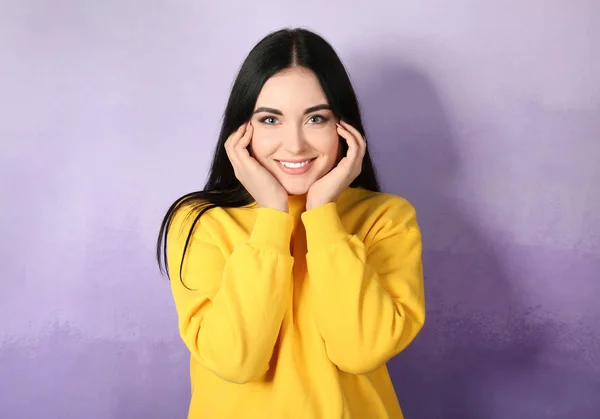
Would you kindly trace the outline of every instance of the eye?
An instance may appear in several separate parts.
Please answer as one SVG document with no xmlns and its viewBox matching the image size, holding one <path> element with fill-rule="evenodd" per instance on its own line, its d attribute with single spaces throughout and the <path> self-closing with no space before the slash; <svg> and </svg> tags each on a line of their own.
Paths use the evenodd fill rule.
<svg viewBox="0 0 600 419">
<path fill-rule="evenodd" d="M 316 124 L 321 123 L 328 121 L 328 118 L 326 118 L 320 115 L 314 115 L 309 118 L 308 122 L 312 124 Z"/>
<path fill-rule="evenodd" d="M 277 119 L 275 117 L 271 116 L 267 116 L 260 119 L 260 122 L 270 125 L 277 123 Z"/>
</svg>

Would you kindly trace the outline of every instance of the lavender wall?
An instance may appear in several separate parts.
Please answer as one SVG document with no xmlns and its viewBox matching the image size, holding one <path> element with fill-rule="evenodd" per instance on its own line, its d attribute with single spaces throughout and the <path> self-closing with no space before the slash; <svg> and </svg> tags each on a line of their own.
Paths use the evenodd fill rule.
<svg viewBox="0 0 600 419">
<path fill-rule="evenodd" d="M 297 2 L 296 6 L 264 0 L 253 2 L 150 1 L 0 0 L 0 280 L 0 415 L 1 419 L 62 418 L 182 418 L 188 401 L 187 355 L 177 336 L 176 319 L 167 281 L 158 275 L 153 259 L 155 233 L 164 210 L 175 197 L 202 186 L 230 83 L 244 54 L 264 33 L 284 25 L 305 25 L 321 32 L 336 46 L 348 66 L 362 102 L 374 157 L 387 190 L 409 197 L 418 208 L 424 236 L 429 321 L 414 345 L 392 362 L 391 370 L 407 418 L 490 419 L 598 418 L 600 413 L 600 179 L 600 2 L 593 0 L 468 1 L 423 2 L 373 0 L 360 9 L 340 0 Z"/>
</svg>

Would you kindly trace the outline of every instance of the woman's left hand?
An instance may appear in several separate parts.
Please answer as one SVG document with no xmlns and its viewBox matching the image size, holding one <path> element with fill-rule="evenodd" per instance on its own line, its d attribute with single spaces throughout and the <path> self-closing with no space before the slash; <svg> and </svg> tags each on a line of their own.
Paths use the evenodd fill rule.
<svg viewBox="0 0 600 419">
<path fill-rule="evenodd" d="M 335 202 L 341 193 L 350 186 L 350 185 L 361 172 L 363 159 L 366 151 L 366 141 L 357 129 L 341 120 L 340 124 L 336 124 L 338 134 L 344 138 L 348 145 L 348 150 L 347 155 L 340 160 L 336 167 L 323 177 L 314 183 L 309 189 L 307 194 L 306 211 L 331 202 Z"/>
</svg>

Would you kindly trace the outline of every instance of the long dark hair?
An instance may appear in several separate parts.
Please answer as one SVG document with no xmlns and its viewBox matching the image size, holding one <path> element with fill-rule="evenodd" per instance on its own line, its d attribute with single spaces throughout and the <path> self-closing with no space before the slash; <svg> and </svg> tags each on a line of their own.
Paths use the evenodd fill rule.
<svg viewBox="0 0 600 419">
<path fill-rule="evenodd" d="M 232 87 L 226 108 L 208 179 L 203 190 L 187 194 L 175 201 L 168 210 L 161 224 L 158 236 L 156 254 L 160 270 L 168 275 L 167 246 L 167 233 L 174 215 L 183 205 L 189 205 L 197 211 L 184 247 L 180 268 L 180 276 L 185 255 L 194 227 L 202 215 L 211 208 L 220 207 L 228 208 L 241 207 L 251 204 L 255 201 L 235 176 L 233 168 L 227 156 L 224 145 L 228 137 L 240 126 L 251 118 L 259 94 L 266 81 L 275 74 L 290 67 L 299 66 L 312 70 L 318 79 L 334 115 L 355 127 L 362 135 L 366 137 L 355 92 L 343 64 L 330 44 L 320 36 L 306 29 L 299 28 L 278 30 L 266 36 L 252 49 L 243 63 Z M 367 149 L 363 160 L 362 171 L 350 186 L 380 192 L 380 186 Z M 345 139 L 342 143 L 344 154 L 347 150 Z"/>
</svg>

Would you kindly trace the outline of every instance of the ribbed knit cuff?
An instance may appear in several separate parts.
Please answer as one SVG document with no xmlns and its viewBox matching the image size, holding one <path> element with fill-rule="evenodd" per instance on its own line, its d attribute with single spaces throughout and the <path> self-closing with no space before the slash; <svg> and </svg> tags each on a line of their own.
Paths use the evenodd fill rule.
<svg viewBox="0 0 600 419">
<path fill-rule="evenodd" d="M 293 216 L 285 212 L 269 208 L 257 208 L 257 217 L 249 239 L 249 243 L 259 245 L 270 247 L 282 254 L 290 255 L 290 243 L 294 222 Z"/>
<path fill-rule="evenodd" d="M 348 234 L 345 229 L 337 212 L 336 202 L 331 202 L 311 209 L 302 213 L 301 218 L 306 230 L 307 244 L 307 248 L 308 252 L 315 250 L 337 241 L 348 239 Z"/>
</svg>

